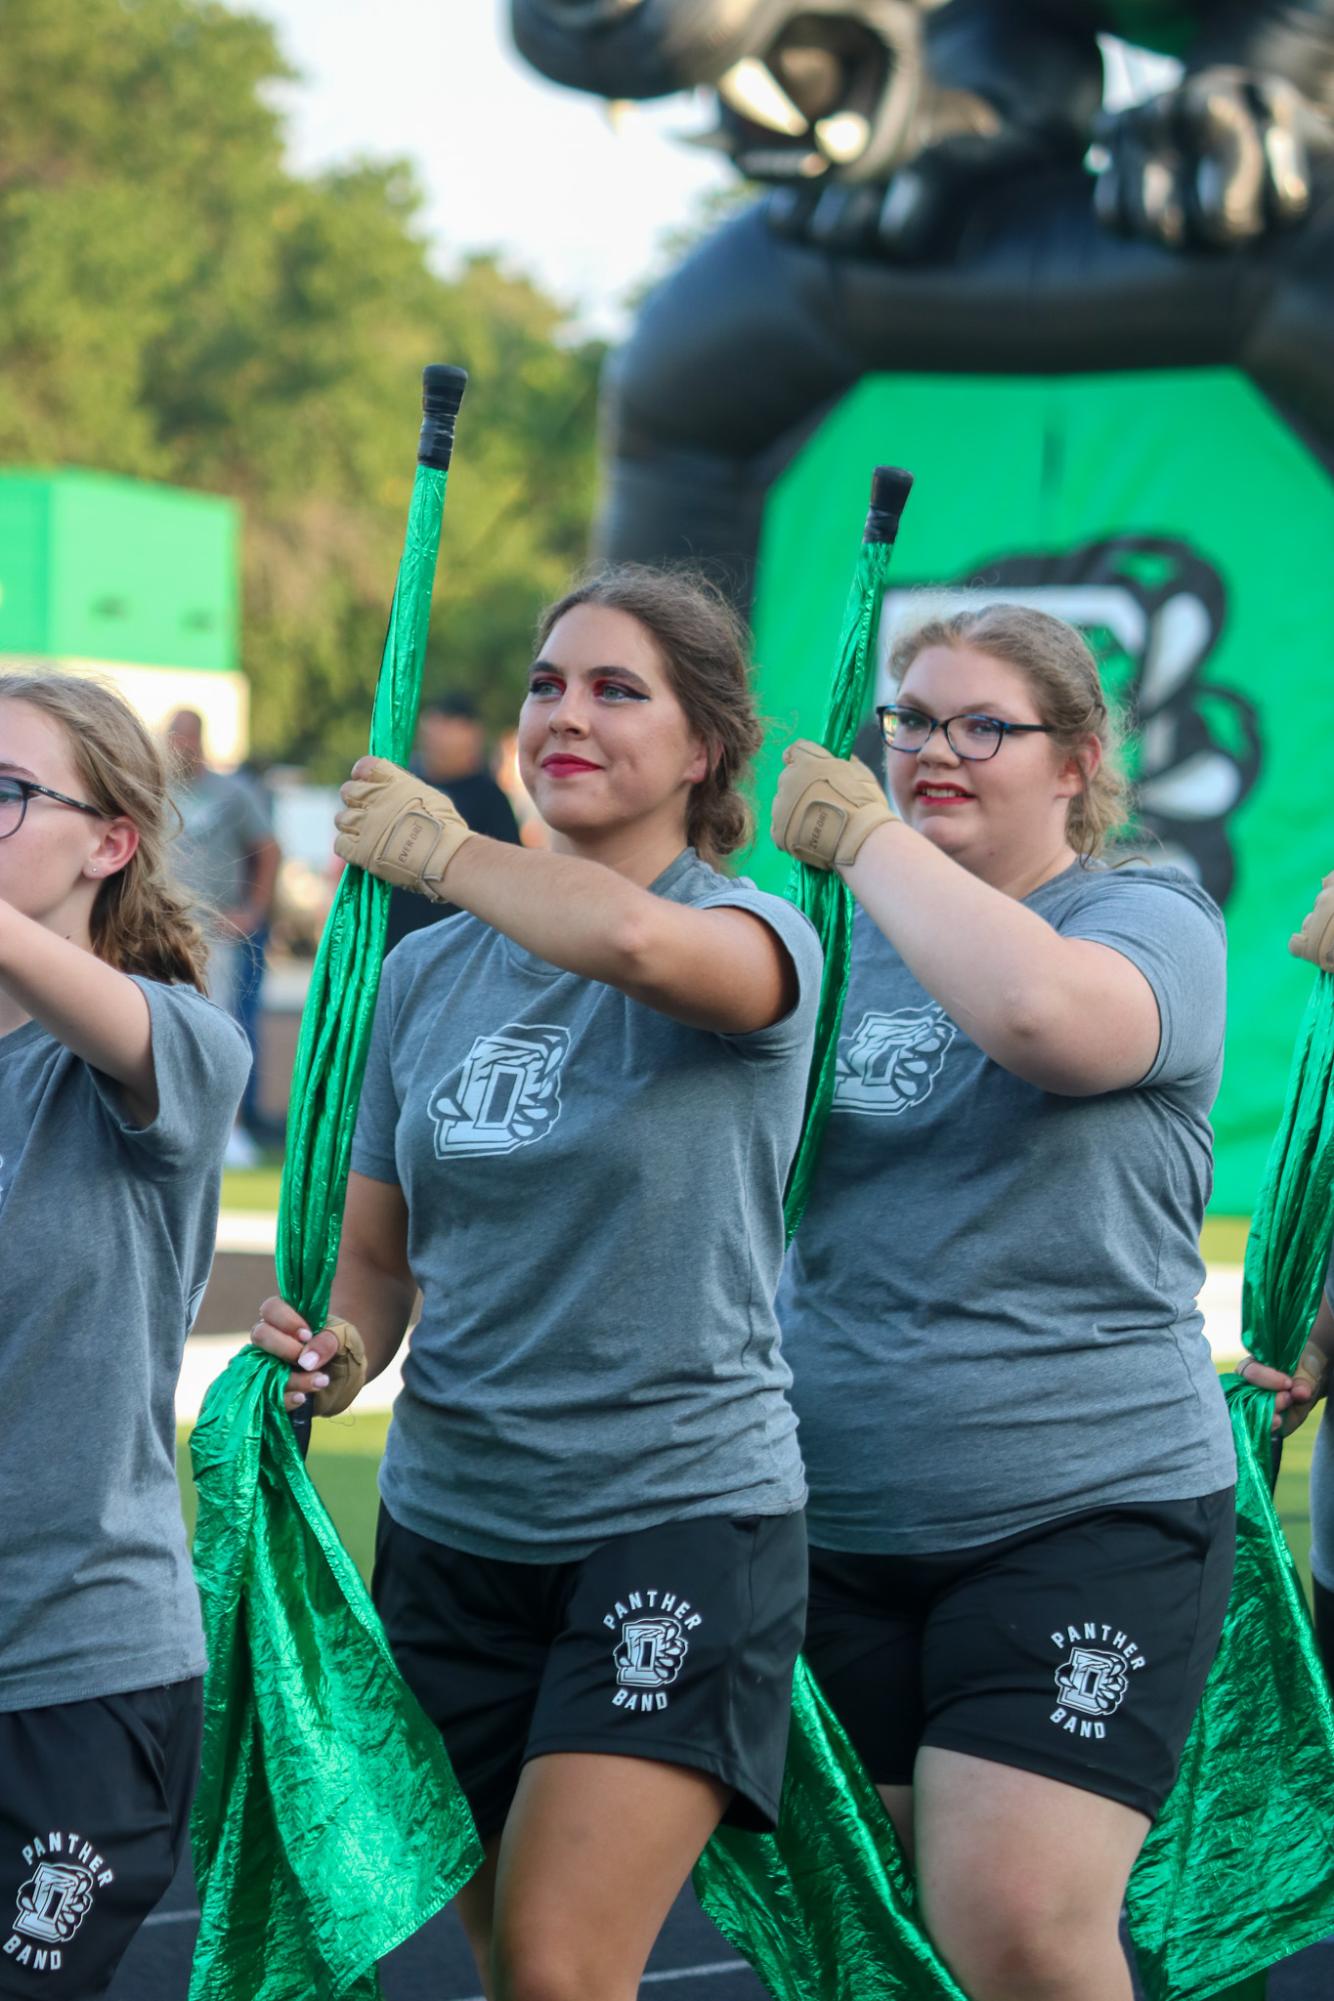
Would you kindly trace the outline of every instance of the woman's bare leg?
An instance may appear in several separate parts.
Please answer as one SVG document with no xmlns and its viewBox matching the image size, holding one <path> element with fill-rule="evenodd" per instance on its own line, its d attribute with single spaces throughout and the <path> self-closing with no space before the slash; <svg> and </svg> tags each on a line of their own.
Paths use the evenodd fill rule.
<svg viewBox="0 0 1334 2001">
<path fill-rule="evenodd" d="M 490 1988 L 491 2001 L 634 2001 L 645 1964 L 667 1913 L 730 1802 L 730 1789 L 703 1773 L 644 1759 L 601 1754 L 561 1753 L 534 1758 L 526 1766 L 503 1835 L 497 1874 Z"/>
<path fill-rule="evenodd" d="M 925 1922 L 942 1956 L 972 2001 L 1132 2001 L 1132 1983 L 1117 1929 L 1128 1876 L 1150 1826 L 1148 1817 L 1117 1802 L 1041 1776 L 929 1745 L 919 1753 L 914 1791 L 918 1883 Z"/>
</svg>

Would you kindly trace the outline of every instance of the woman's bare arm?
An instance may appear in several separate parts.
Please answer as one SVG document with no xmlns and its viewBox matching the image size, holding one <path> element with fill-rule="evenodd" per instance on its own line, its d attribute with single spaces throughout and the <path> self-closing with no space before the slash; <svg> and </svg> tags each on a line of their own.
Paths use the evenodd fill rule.
<svg viewBox="0 0 1334 2001">
<path fill-rule="evenodd" d="M 15 1003 L 73 1053 L 121 1086 L 130 1117 L 140 1124 L 149 1125 L 157 1113 L 157 1093 L 152 1051 L 151 1018 L 147 998 L 135 982 L 79 945 L 54 933 L 0 898 L 0 984 Z"/>
</svg>

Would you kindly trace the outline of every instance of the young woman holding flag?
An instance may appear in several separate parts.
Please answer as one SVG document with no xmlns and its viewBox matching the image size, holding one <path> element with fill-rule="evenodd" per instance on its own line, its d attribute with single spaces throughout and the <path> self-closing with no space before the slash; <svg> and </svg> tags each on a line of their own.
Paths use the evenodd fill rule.
<svg viewBox="0 0 1334 2001">
<path fill-rule="evenodd" d="M 0 1352 L 4 1359 L 6 1433 L 0 1475 L 0 1996 L 101 1996 L 134 1932 L 171 1881 L 181 1853 L 198 1758 L 204 1645 L 176 1483 L 174 1395 L 184 1342 L 212 1262 L 222 1158 L 250 1061 L 240 1028 L 203 996 L 204 943 L 165 867 L 170 808 L 164 756 L 131 710 L 109 689 L 80 677 L 0 674 Z"/>
<path fill-rule="evenodd" d="M 893 647 L 896 699 L 881 710 L 891 798 L 865 766 L 800 742 L 789 751 L 774 810 L 774 838 L 805 862 L 838 869 L 859 902 L 832 1117 L 778 1300 L 810 1486 L 811 1598 L 806 1654 L 914 1853 L 924 1917 L 938 1948 L 972 2001 L 1129 2001 L 1131 1986 L 1116 1927 L 1131 1866 L 1172 1780 L 1222 1627 L 1232 1566 L 1234 1457 L 1227 1415 L 1195 1304 L 1224 1016 L 1224 929 L 1212 901 L 1179 870 L 1099 866 L 1098 851 L 1125 814 L 1113 732 L 1093 656 L 1076 630 L 1038 611 L 996 606 L 925 622 Z"/>
<path fill-rule="evenodd" d="M 800 1131 L 821 963 L 814 931 L 791 906 L 719 871 L 718 863 L 744 842 L 748 814 L 736 788 L 759 741 L 740 630 L 719 597 L 679 577 L 627 567 L 580 586 L 545 615 L 518 731 L 521 772 L 554 838 L 547 853 L 475 837 L 445 797 L 392 766 L 366 759 L 345 787 L 339 853 L 391 882 L 460 906 L 463 914 L 410 936 L 387 960 L 358 1127 L 330 1328 L 311 1333 L 283 1301 L 267 1301 L 254 1339 L 294 1367 L 289 1403 L 315 1392 L 315 1413 L 341 1408 L 402 1344 L 417 1288 L 424 1295 L 384 1460 L 374 1594 L 403 1674 L 439 1727 L 487 1847 L 487 1864 L 458 1900 L 484 1983 L 509 2001 L 627 2001 L 664 1917 L 719 1820 L 763 1827 L 775 1821 L 805 1597 L 804 1486 L 772 1304 L 783 1248 L 783 1186 Z"/>
</svg>

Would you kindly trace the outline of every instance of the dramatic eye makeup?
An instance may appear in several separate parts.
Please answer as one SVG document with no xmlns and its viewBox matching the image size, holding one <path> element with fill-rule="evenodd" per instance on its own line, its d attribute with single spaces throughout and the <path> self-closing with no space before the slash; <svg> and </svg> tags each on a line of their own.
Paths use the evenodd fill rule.
<svg viewBox="0 0 1334 2001">
<path fill-rule="evenodd" d="M 613 706 L 623 701 L 648 701 L 652 698 L 650 689 L 632 669 L 616 667 L 592 670 L 586 677 L 594 695 L 600 699 L 611 698 Z M 538 663 L 530 669 L 528 689 L 529 696 L 559 695 L 564 689 L 567 677 L 563 672 L 549 667 L 544 663 Z"/>
<path fill-rule="evenodd" d="M 600 697 L 614 696 L 629 701 L 641 702 L 649 699 L 648 691 L 624 679 L 609 677 L 595 678 L 593 683 L 594 693 Z"/>
</svg>

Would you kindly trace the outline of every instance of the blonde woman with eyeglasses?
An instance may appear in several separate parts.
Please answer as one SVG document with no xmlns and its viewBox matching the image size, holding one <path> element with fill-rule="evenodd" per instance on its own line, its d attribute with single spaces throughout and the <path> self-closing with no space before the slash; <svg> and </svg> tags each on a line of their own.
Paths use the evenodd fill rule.
<svg viewBox="0 0 1334 2001">
<path fill-rule="evenodd" d="M 0 1331 L 5 1421 L 0 1486 L 0 1996 L 103 1996 L 133 1935 L 173 1878 L 183 1847 L 199 1747 L 204 1646 L 175 1473 L 174 1393 L 184 1342 L 211 1266 L 223 1151 L 250 1060 L 240 1029 L 202 995 L 204 951 L 199 933 L 165 871 L 167 776 L 161 751 L 133 712 L 107 687 L 75 676 L 0 674 Z"/>
<path fill-rule="evenodd" d="M 1126 808 L 1113 728 L 1093 657 L 1078 631 L 1038 611 L 1000 605 L 920 624 L 894 646 L 895 699 L 881 710 L 890 797 L 867 767 L 799 743 L 789 752 L 774 811 L 775 837 L 794 855 L 842 874 L 859 904 L 834 1103 L 807 1211 L 785 1271 L 778 1304 L 810 1490 L 811 1595 L 806 1651 L 915 1857 L 924 1918 L 970 2001 L 1131 2001 L 1117 1922 L 1130 1869 L 1172 1781 L 1221 1631 L 1232 1569 L 1234 1460 L 1226 1411 L 1198 1314 L 1200 1224 L 1211 1181 L 1210 1109 L 1222 1069 L 1224 928 L 1213 901 L 1181 871 L 1101 860 Z"/>
</svg>

